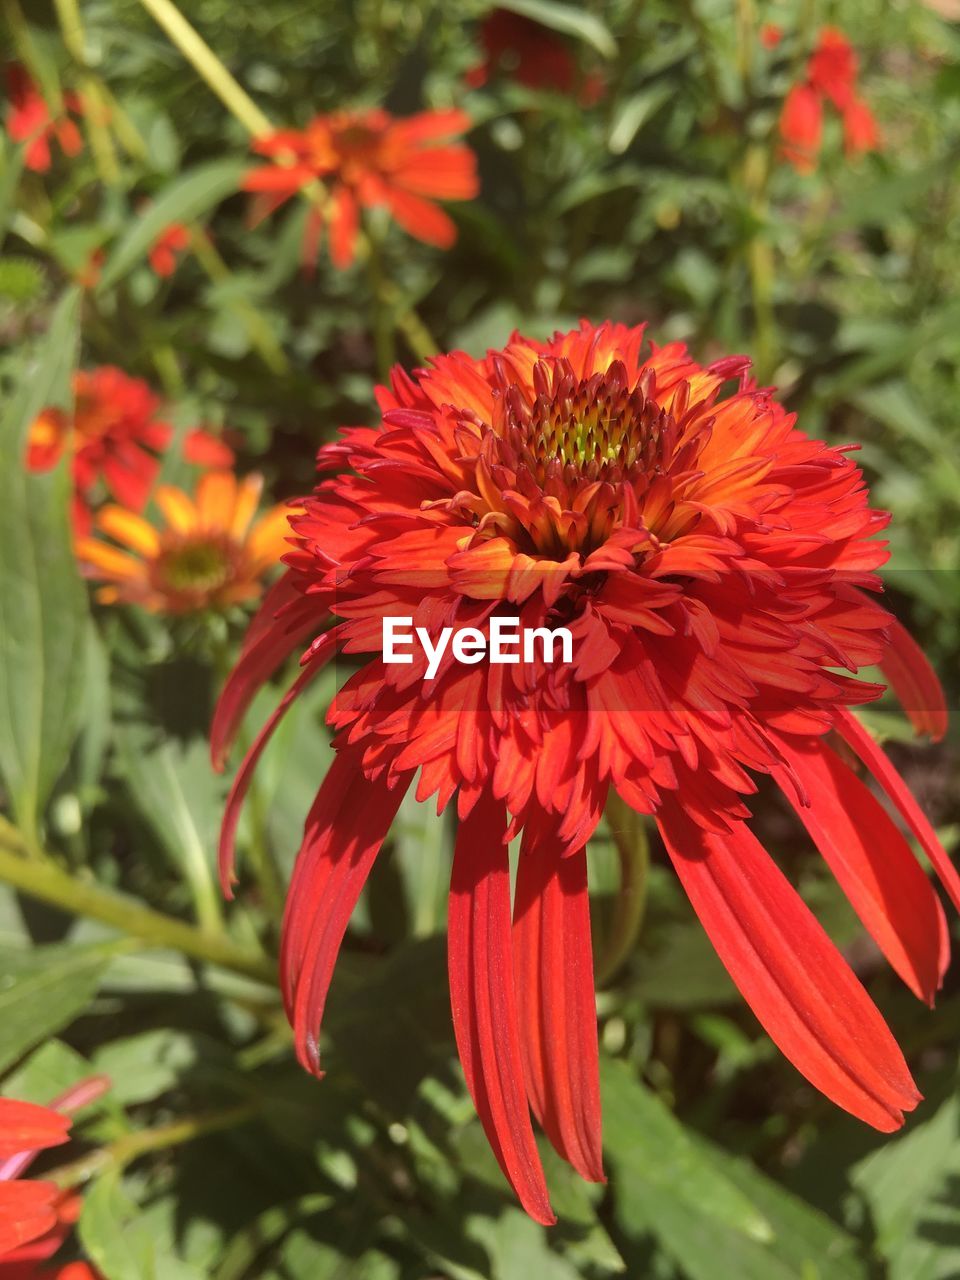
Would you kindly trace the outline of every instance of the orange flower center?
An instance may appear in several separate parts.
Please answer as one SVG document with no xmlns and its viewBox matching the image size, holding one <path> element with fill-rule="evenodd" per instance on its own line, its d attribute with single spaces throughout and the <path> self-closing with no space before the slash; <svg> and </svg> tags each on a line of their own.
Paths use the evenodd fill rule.
<svg viewBox="0 0 960 1280">
<path fill-rule="evenodd" d="M 198 537 L 182 538 L 164 548 L 156 560 L 153 574 L 156 585 L 165 591 L 193 595 L 210 595 L 231 579 L 235 573 L 236 551 L 234 543 L 227 536 L 206 534 Z"/>
</svg>

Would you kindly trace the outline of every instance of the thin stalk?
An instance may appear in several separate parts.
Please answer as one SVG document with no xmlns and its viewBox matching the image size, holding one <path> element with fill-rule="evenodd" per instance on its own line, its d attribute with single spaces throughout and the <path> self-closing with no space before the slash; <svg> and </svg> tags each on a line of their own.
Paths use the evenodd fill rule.
<svg viewBox="0 0 960 1280">
<path fill-rule="evenodd" d="M 185 1117 L 165 1125 L 130 1133 L 44 1175 L 45 1179 L 64 1189 L 77 1187 L 110 1170 L 122 1171 L 129 1164 L 145 1155 L 183 1145 L 211 1134 L 237 1127 L 252 1119 L 260 1109 L 260 1103 L 250 1102 L 219 1111 Z"/>
<path fill-rule="evenodd" d="M 235 304 L 245 322 L 250 339 L 268 368 L 275 374 L 283 375 L 289 372 L 289 363 L 285 354 L 275 338 L 268 322 L 246 298 L 238 298 Z M 199 264 L 214 284 L 228 283 L 232 278 L 232 273 L 210 239 L 200 228 L 190 227 L 190 246 Z"/>
<path fill-rule="evenodd" d="M 366 262 L 372 302 L 372 324 L 374 335 L 377 371 L 381 381 L 386 382 L 396 358 L 394 342 L 394 320 L 391 308 L 385 297 L 383 288 L 385 281 L 383 269 L 381 245 L 376 236 L 367 232 L 367 252 Z"/>
<path fill-rule="evenodd" d="M 225 936 L 190 925 L 147 907 L 128 897 L 106 889 L 91 881 L 75 878 L 59 868 L 49 856 L 42 863 L 25 857 L 25 844 L 18 831 L 0 818 L 0 881 L 72 915 L 97 920 L 149 946 L 175 950 L 195 960 L 212 964 L 273 986 L 276 978 L 273 962 L 242 948 Z"/>
<path fill-rule="evenodd" d="M 649 844 L 643 818 L 621 800 L 615 793 L 611 793 L 606 806 L 608 825 L 619 856 L 621 873 L 620 891 L 615 900 L 613 916 L 596 968 L 596 982 L 599 987 L 611 980 L 631 954 L 639 937 L 646 909 L 649 865 Z"/>
<path fill-rule="evenodd" d="M 209 46 L 170 0 L 139 0 L 142 6 L 164 30 L 171 40 L 230 112 L 253 137 L 272 132 L 273 127 L 270 121 L 239 84 Z"/>
<path fill-rule="evenodd" d="M 113 140 L 108 126 L 109 109 L 100 80 L 89 68 L 87 61 L 86 43 L 77 0 L 54 0 L 64 44 L 79 70 L 79 86 L 85 105 L 84 122 L 90 142 L 91 150 L 101 179 L 107 186 L 117 186 L 120 180 L 120 172 Z"/>
</svg>

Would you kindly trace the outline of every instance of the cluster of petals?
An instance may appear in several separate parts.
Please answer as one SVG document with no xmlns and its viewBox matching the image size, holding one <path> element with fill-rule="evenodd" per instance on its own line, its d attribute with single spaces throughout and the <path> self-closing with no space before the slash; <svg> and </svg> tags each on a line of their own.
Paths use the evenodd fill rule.
<svg viewBox="0 0 960 1280">
<path fill-rule="evenodd" d="M 24 161 L 27 168 L 37 172 L 48 172 L 52 163 L 51 141 L 55 141 L 66 156 L 73 157 L 83 149 L 83 140 L 79 128 L 69 114 L 81 114 L 82 102 L 76 94 L 68 93 L 64 95 L 62 112 L 55 115 L 25 68 L 15 62 L 7 67 L 6 80 L 9 103 L 6 126 L 9 139 L 16 144 L 25 144 Z"/>
<path fill-rule="evenodd" d="M 469 70 L 466 77 L 467 84 L 475 88 L 485 85 L 498 74 L 502 74 L 533 90 L 548 90 L 567 95 L 576 94 L 580 102 L 588 106 L 603 95 L 604 85 L 602 78 L 595 73 L 582 78 L 577 62 L 569 45 L 561 36 L 530 17 L 500 7 L 490 12 L 481 23 L 478 34 L 483 53 L 483 59 Z"/>
<path fill-rule="evenodd" d="M 155 274 L 162 278 L 168 278 L 174 274 L 181 256 L 190 247 L 191 237 L 189 229 L 181 223 L 174 222 L 165 228 L 153 243 L 149 252 L 149 262 Z"/>
<path fill-rule="evenodd" d="M 287 507 L 275 506 L 257 518 L 262 486 L 262 477 L 252 474 L 239 481 L 231 471 L 209 471 L 199 478 L 194 497 L 177 487 L 159 485 L 153 496 L 165 524 L 158 529 L 144 517 L 120 505 L 108 504 L 98 512 L 95 523 L 96 533 L 77 539 L 77 557 L 86 575 L 102 583 L 96 595 L 103 604 L 131 603 L 155 612 L 182 614 L 225 609 L 260 597 L 264 576 L 278 566 L 289 532 Z"/>
<path fill-rule="evenodd" d="M 52 1272 L 43 1267 L 69 1236 L 80 1208 L 79 1196 L 61 1190 L 51 1182 L 21 1177 L 39 1152 L 68 1142 L 71 1125 L 70 1115 L 95 1101 L 110 1087 L 107 1078 L 96 1075 L 76 1084 L 47 1107 L 0 1097 L 0 1280 L 30 1280 L 41 1275 L 61 1280 L 95 1280 L 95 1272 L 84 1263 L 72 1263 Z"/>
<path fill-rule="evenodd" d="M 289 892 L 281 952 L 281 981 L 301 1063 L 319 1075 L 319 1030 L 334 963 L 353 907 L 406 791 L 456 807 L 459 819 L 449 900 L 449 978 L 456 1040 L 468 1085 L 498 1161 L 529 1213 L 544 1223 L 553 1219 L 529 1113 L 584 1178 L 602 1180 L 598 1063 L 585 849 L 612 787 L 636 812 L 653 815 L 677 873 L 721 959 L 774 1042 L 833 1101 L 880 1130 L 894 1130 L 919 1097 L 900 1049 L 858 979 L 751 830 L 749 800 L 765 774 L 781 789 L 878 946 L 910 989 L 931 1003 L 949 958 L 942 906 L 899 827 L 850 763 L 862 759 L 960 906 L 960 883 L 935 834 L 889 760 L 851 711 L 884 691 L 856 673 L 879 665 L 919 729 L 941 737 L 946 723 L 942 690 L 918 646 L 876 599 L 887 515 L 872 510 L 851 450 L 808 438 L 767 389 L 752 384 L 744 356 L 700 366 L 679 342 L 644 350 L 644 329 L 586 323 L 543 344 L 520 336 L 480 360 L 455 351 L 379 390 L 380 425 L 347 429 L 318 453 L 319 485 L 291 520 L 294 538 L 285 573 L 262 604 L 218 704 L 211 737 L 215 764 L 221 766 L 251 698 L 291 653 L 301 652 L 301 671 L 248 752 L 230 791 L 221 838 L 221 875 L 229 887 L 238 814 L 260 755 L 286 709 L 335 654 L 357 665 L 329 710 L 336 756 L 310 813 Z M 405 615 L 432 634 L 444 627 L 486 628 L 492 615 L 518 616 L 523 627 L 566 625 L 575 639 L 570 664 L 461 665 L 449 655 L 432 681 L 423 681 L 425 658 L 394 666 L 381 658 L 382 618 Z M 522 834 L 512 912 L 507 842 Z"/>
<path fill-rule="evenodd" d="M 782 154 L 799 172 L 810 172 L 815 168 L 822 141 L 824 102 L 830 102 L 841 115 L 846 155 L 853 157 L 878 148 L 879 133 L 876 121 L 869 107 L 857 94 L 858 67 L 856 53 L 843 33 L 835 28 L 823 28 L 816 47 L 808 61 L 804 80 L 792 87 L 785 100 L 780 119 Z"/>
<path fill-rule="evenodd" d="M 161 456 L 174 440 L 174 427 L 159 418 L 162 403 L 146 382 L 110 365 L 76 372 L 73 381 L 73 406 L 70 412 L 53 406 L 44 410 L 30 426 L 27 444 L 27 467 L 40 473 L 55 467 L 65 452 L 70 459 L 74 494 L 73 514 L 75 530 L 81 534 L 89 530 L 92 510 L 100 485 L 123 505 L 136 512 L 144 508 L 158 475 Z M 197 428 L 186 435 L 183 446 L 185 460 L 200 467 L 230 466 L 234 458 L 231 450 L 215 435 Z"/>
<path fill-rule="evenodd" d="M 452 140 L 470 128 L 470 118 L 460 110 L 430 111 L 399 119 L 380 109 L 343 111 L 315 117 L 303 130 L 283 129 L 257 139 L 252 148 L 272 162 L 247 173 L 243 189 L 257 194 L 251 211 L 254 225 L 299 192 L 307 193 L 310 203 L 303 243 L 303 264 L 313 266 L 325 227 L 328 233 L 331 260 L 340 269 L 354 261 L 362 208 L 385 207 L 400 226 L 417 239 L 441 248 L 450 248 L 456 239 L 456 225 L 436 201 L 469 201 L 479 192 L 475 155 L 465 144 Z"/>
</svg>

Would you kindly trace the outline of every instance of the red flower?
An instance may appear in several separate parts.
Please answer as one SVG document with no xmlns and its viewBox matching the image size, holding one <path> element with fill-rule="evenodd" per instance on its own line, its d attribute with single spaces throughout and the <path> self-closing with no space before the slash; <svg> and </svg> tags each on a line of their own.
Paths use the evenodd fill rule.
<svg viewBox="0 0 960 1280">
<path fill-rule="evenodd" d="M 811 172 L 815 167 L 821 143 L 824 99 L 830 102 L 842 115 L 846 155 L 851 157 L 878 148 L 879 133 L 871 110 L 855 95 L 858 71 L 856 55 L 843 33 L 833 28 L 825 28 L 821 33 L 817 46 L 808 61 L 805 81 L 790 88 L 780 117 L 781 153 L 799 172 Z"/>
<path fill-rule="evenodd" d="M 28 439 L 27 466 L 34 471 L 45 471 L 54 467 L 66 449 L 71 457 L 75 493 L 74 518 L 78 533 L 89 530 L 91 503 L 100 480 L 121 504 L 137 512 L 145 506 L 159 470 L 158 456 L 170 445 L 174 428 L 157 418 L 162 403 L 145 382 L 109 365 L 92 370 L 76 372 L 73 379 L 74 405 L 72 413 L 49 407 L 32 423 Z M 233 460 L 232 451 L 218 439 L 198 429 L 188 434 L 183 449 L 187 461 L 200 461 L 204 465 L 229 466 Z"/>
<path fill-rule="evenodd" d="M 868 765 L 960 904 L 960 880 L 904 784 L 849 708 L 876 698 L 883 688 L 846 674 L 879 663 L 922 729 L 944 732 L 943 694 L 920 650 L 875 600 L 887 515 L 870 510 L 861 473 L 843 450 L 807 437 L 767 391 L 750 383 L 744 356 L 700 367 L 677 342 L 642 355 L 643 329 L 586 324 L 545 344 L 519 337 L 481 360 L 455 352 L 378 392 L 382 425 L 350 429 L 317 456 L 323 479 L 291 523 L 297 539 L 286 573 L 263 604 L 218 704 L 211 742 L 219 765 L 255 692 L 289 654 L 306 646 L 301 672 L 243 762 L 228 799 L 221 844 L 222 877 L 229 884 L 238 812 L 260 753 L 287 706 L 340 648 L 363 665 L 342 687 L 329 714 L 337 756 L 310 812 L 288 899 L 281 955 L 282 984 L 301 1062 L 319 1075 L 319 1026 L 338 949 L 357 898 L 403 796 L 418 772 L 417 799 L 455 800 L 460 821 L 450 890 L 449 963 L 454 1028 L 467 1082 L 498 1160 L 530 1214 L 544 1223 L 552 1218 L 527 1104 L 557 1149 L 588 1179 L 602 1180 L 597 1055 L 585 852 L 611 786 L 637 812 L 654 815 L 675 868 L 716 948 L 759 1020 L 790 1060 L 833 1101 L 882 1131 L 897 1128 L 919 1097 L 896 1041 L 844 960 L 752 833 L 747 800 L 765 773 L 781 787 L 876 942 L 914 993 L 932 1002 L 948 959 L 947 927 L 935 892 L 885 809 L 830 743 L 842 737 Z M 428 632 L 467 625 L 487 632 L 492 617 L 507 614 L 529 627 L 566 625 L 575 639 L 572 662 L 462 665 L 447 654 L 433 680 L 423 680 L 425 659 L 392 666 L 381 658 L 382 618 L 408 617 Z M 512 925 L 507 842 L 523 830 Z"/>
<path fill-rule="evenodd" d="M 604 87 L 602 79 L 596 75 L 589 76 L 581 83 L 577 63 L 567 43 L 552 30 L 531 18 L 505 9 L 494 9 L 482 22 L 479 32 L 485 58 L 467 73 L 467 83 L 472 87 L 483 86 L 496 72 L 504 72 L 519 83 L 534 90 L 549 90 L 571 95 L 580 83 L 579 99 L 586 104 L 596 102 L 602 95 Z"/>
<path fill-rule="evenodd" d="M 182 223 L 173 223 L 164 230 L 153 243 L 149 253 L 149 263 L 157 276 L 168 277 L 174 273 L 180 256 L 190 245 L 190 232 Z"/>
<path fill-rule="evenodd" d="M 80 1082 L 55 1100 L 49 1107 L 0 1098 L 0 1280 L 28 1280 L 35 1272 L 32 1263 L 51 1256 L 63 1241 L 76 1217 L 71 1208 L 76 1198 L 61 1192 L 53 1183 L 23 1180 L 20 1176 L 30 1164 L 38 1151 L 67 1142 L 71 1124 L 69 1114 L 91 1104 L 109 1087 L 109 1081 L 102 1075 Z"/>
<path fill-rule="evenodd" d="M 40 172 L 48 171 L 52 162 L 50 143 L 54 138 L 66 156 L 73 157 L 83 149 L 83 140 L 77 125 L 65 114 L 55 117 L 25 69 L 20 64 L 11 64 L 7 69 L 6 76 L 10 108 L 7 119 L 7 133 L 13 144 L 27 143 L 24 158 L 27 168 Z M 76 114 L 82 110 L 79 96 L 67 93 L 64 97 L 64 108 Z"/>
<path fill-rule="evenodd" d="M 470 119 L 463 111 L 424 112 L 405 119 L 395 119 L 382 109 L 319 115 L 302 131 L 283 130 L 256 140 L 253 149 L 277 162 L 248 172 L 243 183 L 244 189 L 258 194 L 253 206 L 254 225 L 295 194 L 319 182 L 325 185 L 329 198 L 322 204 L 312 203 L 304 239 L 303 256 L 306 266 L 314 263 L 325 219 L 329 225 L 331 258 L 337 267 L 349 266 L 354 256 L 361 208 L 383 205 L 410 235 L 441 248 L 449 248 L 457 238 L 455 224 L 433 200 L 469 200 L 478 193 L 475 155 L 463 144 L 444 141 L 469 129 Z"/>
<path fill-rule="evenodd" d="M 771 50 L 777 47 L 783 38 L 783 30 L 779 25 L 771 23 L 764 23 L 760 29 L 760 39 L 762 44 L 766 49 Z"/>
</svg>

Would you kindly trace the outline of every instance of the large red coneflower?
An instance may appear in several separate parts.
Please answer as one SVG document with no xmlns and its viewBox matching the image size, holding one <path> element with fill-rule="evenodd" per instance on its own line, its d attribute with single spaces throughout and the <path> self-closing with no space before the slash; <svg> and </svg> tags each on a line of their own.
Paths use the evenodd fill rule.
<svg viewBox="0 0 960 1280">
<path fill-rule="evenodd" d="M 346 267 L 353 261 L 362 207 L 384 206 L 405 230 L 419 240 L 448 249 L 456 239 L 456 225 L 434 201 L 472 200 L 478 190 L 475 154 L 463 143 L 449 141 L 470 128 L 470 118 L 461 110 L 431 111 L 398 120 L 382 109 L 339 112 L 314 118 L 302 131 L 283 129 L 254 141 L 253 149 L 275 162 L 247 173 L 242 187 L 257 194 L 252 213 L 255 224 L 297 193 L 322 183 L 328 198 L 323 201 L 319 185 L 308 216 L 303 245 L 304 265 L 313 266 L 326 220 L 331 257 L 337 267 Z"/>
<path fill-rule="evenodd" d="M 54 115 L 24 66 L 12 63 L 6 70 L 6 82 L 10 105 L 7 117 L 7 133 L 14 144 L 25 144 L 24 161 L 27 168 L 39 172 L 46 172 L 52 165 L 51 141 L 56 140 L 65 156 L 74 157 L 83 149 L 83 140 L 79 129 L 68 113 L 80 113 L 83 106 L 78 95 L 70 93 L 64 94 L 62 115 Z"/>
<path fill-rule="evenodd" d="M 287 570 L 256 617 L 214 717 L 213 755 L 219 765 L 254 693 L 289 654 L 303 649 L 302 671 L 244 761 L 230 794 L 221 843 L 222 877 L 230 884 L 238 810 L 263 747 L 287 706 L 337 651 L 361 663 L 333 701 L 336 759 L 311 809 L 288 898 L 280 975 L 301 1061 L 319 1075 L 319 1027 L 335 959 L 354 904 L 401 801 L 419 769 L 417 799 L 455 800 L 459 817 L 449 908 L 449 971 L 455 1033 L 468 1085 L 498 1160 L 528 1211 L 543 1223 L 553 1219 L 530 1121 L 531 1108 L 557 1150 L 588 1179 L 603 1179 L 595 1015 L 585 850 L 611 787 L 636 811 L 654 816 L 677 872 L 716 949 L 762 1024 L 789 1059 L 830 1099 L 880 1130 L 894 1130 L 919 1097 L 898 1045 L 856 977 L 752 832 L 748 801 L 763 773 L 779 784 L 881 950 L 914 993 L 932 1003 L 949 955 L 942 908 L 903 834 L 835 746 L 841 738 L 866 763 L 960 905 L 959 878 L 895 769 L 850 709 L 883 692 L 854 673 L 879 664 L 920 728 L 940 736 L 946 719 L 940 686 L 916 645 L 875 599 L 887 515 L 870 510 L 861 472 L 842 449 L 808 438 L 737 356 L 701 368 L 678 342 L 642 354 L 643 328 L 586 324 L 545 344 L 518 336 L 482 360 L 455 352 L 379 391 L 380 426 L 350 429 L 319 453 L 320 484 L 291 522 L 297 539 Z M 523 627 L 566 625 L 576 641 L 570 663 L 460 665 L 448 654 L 434 680 L 424 680 L 424 660 L 390 666 L 380 655 L 383 617 L 408 617 L 434 637 L 442 626 L 488 628 L 493 616 L 518 616 Z M 507 842 L 522 831 L 512 924 Z"/>
<path fill-rule="evenodd" d="M 70 455 L 74 490 L 74 525 L 79 534 L 90 530 L 91 506 L 100 484 L 121 503 L 135 512 L 144 508 L 159 471 L 159 454 L 168 448 L 174 436 L 173 426 L 159 419 L 162 403 L 144 380 L 130 376 L 110 365 L 76 372 L 73 381 L 74 407 L 70 413 L 55 407 L 44 410 L 32 424 L 28 435 L 27 466 L 34 471 L 46 471 L 56 465 L 65 451 Z M 184 441 L 184 459 L 202 467 L 232 465 L 233 453 L 218 437 L 198 428 L 188 433 Z"/>
</svg>

